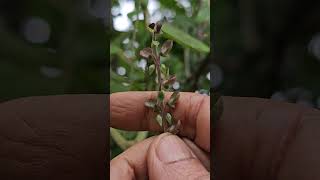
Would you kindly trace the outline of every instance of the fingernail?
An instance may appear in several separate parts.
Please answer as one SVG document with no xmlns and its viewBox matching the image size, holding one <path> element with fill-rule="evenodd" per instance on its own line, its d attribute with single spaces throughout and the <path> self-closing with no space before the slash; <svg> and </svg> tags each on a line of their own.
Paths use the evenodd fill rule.
<svg viewBox="0 0 320 180">
<path fill-rule="evenodd" d="M 167 135 L 162 138 L 158 144 L 156 151 L 159 159 L 163 162 L 165 163 L 169 163 L 193 157 L 192 153 L 191 152 L 184 142 L 178 137 L 174 135 Z"/>
</svg>

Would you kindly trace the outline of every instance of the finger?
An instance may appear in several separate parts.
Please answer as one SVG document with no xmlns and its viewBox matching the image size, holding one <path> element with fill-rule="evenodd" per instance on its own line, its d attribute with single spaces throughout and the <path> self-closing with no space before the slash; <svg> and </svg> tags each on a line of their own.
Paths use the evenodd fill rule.
<svg viewBox="0 0 320 180">
<path fill-rule="evenodd" d="M 170 179 L 174 180 L 185 179 L 210 179 L 210 174 L 191 150 L 178 136 L 173 135 L 169 133 L 165 133 L 158 136 L 152 143 L 149 148 L 147 161 L 148 167 L 149 178 L 155 180 L 166 180 Z"/>
<path fill-rule="evenodd" d="M 0 170 L 0 179 L 53 179 L 72 179 L 105 179 L 105 163 L 108 156 L 106 152 L 107 147 L 107 127 L 106 116 L 108 108 L 106 103 L 108 99 L 106 95 L 88 95 L 63 95 L 21 98 L 1 103 L 0 108 L 0 167 L 5 167 Z"/>
<path fill-rule="evenodd" d="M 195 144 L 193 142 L 186 138 L 182 138 L 182 139 L 185 143 L 192 151 L 201 162 L 208 171 L 210 171 L 210 154 L 206 152 L 201 149 Z"/>
<path fill-rule="evenodd" d="M 157 92 L 125 92 L 123 93 L 118 93 L 112 94 L 110 98 L 111 122 L 111 126 L 117 128 L 128 130 L 144 130 L 157 131 L 161 130 L 160 126 L 154 121 L 155 114 L 148 108 L 144 107 L 144 102 L 157 96 Z M 186 136 L 190 139 L 194 140 L 197 145 L 206 151 L 210 153 L 210 97 L 198 94 L 182 92 L 173 112 L 174 119 L 181 120 L 182 129 L 179 135 Z M 166 100 L 170 97 L 171 93 L 166 93 Z"/>
<path fill-rule="evenodd" d="M 121 154 L 111 160 L 110 165 L 110 179 L 112 180 L 116 180 L 120 179 L 122 180 L 141 179 L 145 179 L 146 176 L 147 178 L 147 152 L 150 145 L 154 137 L 153 137 L 146 139 L 132 146 Z"/>
<path fill-rule="evenodd" d="M 214 148 L 215 156 L 215 173 L 216 179 L 239 179 L 240 176 L 244 179 L 310 179 L 320 179 L 320 174 L 318 170 L 320 167 L 320 156 L 317 155 L 320 148 L 319 140 L 320 136 L 320 111 L 295 104 L 277 102 L 265 99 L 253 98 L 223 97 L 223 111 L 220 119 L 216 124 L 216 130 L 213 135 L 215 144 Z"/>
</svg>

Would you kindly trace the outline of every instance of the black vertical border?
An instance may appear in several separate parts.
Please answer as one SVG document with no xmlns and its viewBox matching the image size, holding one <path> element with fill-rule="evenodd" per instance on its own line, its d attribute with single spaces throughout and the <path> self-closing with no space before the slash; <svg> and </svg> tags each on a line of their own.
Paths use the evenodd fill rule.
<svg viewBox="0 0 320 180">
<path fill-rule="evenodd" d="M 211 83 L 210 88 L 210 148 L 210 165 L 210 179 L 216 179 L 215 176 L 216 163 L 215 158 L 215 142 L 214 144 L 215 136 L 216 132 L 215 134 L 216 128 L 215 130 L 217 119 L 217 109 L 216 105 L 220 96 L 218 94 L 213 87 L 213 83 L 212 82 L 214 77 L 213 76 L 212 68 L 211 68 L 214 62 L 215 44 L 215 40 L 214 42 L 215 37 L 215 33 L 216 25 L 214 20 L 214 16 L 215 6 L 216 0 L 210 0 L 210 54 L 209 56 L 210 60 L 209 67 L 210 65 L 209 71 L 210 69 L 210 79 Z"/>
<path fill-rule="evenodd" d="M 112 27 L 111 20 L 111 0 L 106 0 L 107 2 L 107 9 L 106 7 L 107 12 L 106 35 L 106 50 L 107 54 L 106 62 L 107 60 L 106 71 L 106 83 L 107 105 L 106 132 L 106 175 L 106 179 L 110 179 L 110 115 L 111 117 L 110 110 L 110 39 L 111 25 Z"/>
</svg>

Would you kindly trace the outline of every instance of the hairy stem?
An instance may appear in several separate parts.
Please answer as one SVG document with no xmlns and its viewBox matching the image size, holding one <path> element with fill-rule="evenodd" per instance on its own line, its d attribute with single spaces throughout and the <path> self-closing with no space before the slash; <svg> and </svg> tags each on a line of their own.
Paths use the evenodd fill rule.
<svg viewBox="0 0 320 180">
<path fill-rule="evenodd" d="M 154 32 L 152 33 L 152 37 L 151 48 L 153 49 L 154 55 L 153 59 L 156 70 L 156 75 L 158 79 L 158 90 L 159 92 L 162 91 L 163 83 L 161 76 L 161 68 L 160 55 L 157 49 L 157 45 L 156 47 L 152 42 L 157 40 L 156 37 L 156 33 Z M 160 107 L 160 115 L 162 118 L 163 132 L 165 132 L 167 128 L 167 123 L 165 117 L 166 117 L 165 110 L 165 103 L 163 102 L 161 102 Z"/>
</svg>

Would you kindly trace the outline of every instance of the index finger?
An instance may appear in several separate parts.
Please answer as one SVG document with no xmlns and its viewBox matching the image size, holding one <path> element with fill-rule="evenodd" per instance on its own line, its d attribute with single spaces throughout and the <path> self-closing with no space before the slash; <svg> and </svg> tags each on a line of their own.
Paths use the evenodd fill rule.
<svg viewBox="0 0 320 180">
<path fill-rule="evenodd" d="M 153 120 L 155 115 L 152 110 L 144 106 L 145 101 L 157 96 L 157 92 L 123 92 L 111 94 L 110 99 L 111 122 L 110 123 L 111 127 L 127 130 L 138 130 L 161 131 L 161 127 Z M 179 134 L 193 140 L 199 146 L 208 152 L 210 152 L 210 97 L 194 93 L 180 92 L 180 97 L 172 113 L 174 118 L 181 121 L 182 128 Z M 172 93 L 167 92 L 164 97 L 168 99 Z"/>
</svg>

